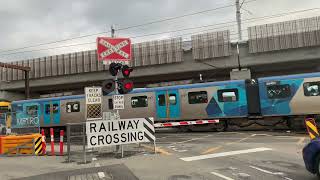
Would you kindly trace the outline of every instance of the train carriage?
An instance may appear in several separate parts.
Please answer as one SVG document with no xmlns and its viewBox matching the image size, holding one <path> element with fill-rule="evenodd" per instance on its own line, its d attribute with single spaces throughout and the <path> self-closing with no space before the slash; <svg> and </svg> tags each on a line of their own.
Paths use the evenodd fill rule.
<svg viewBox="0 0 320 180">
<path fill-rule="evenodd" d="M 222 122 L 233 122 L 241 119 L 242 122 L 257 117 L 261 120 L 269 121 L 268 117 L 273 117 L 275 116 L 283 118 L 320 114 L 320 95 L 319 91 L 320 81 L 320 73 L 311 73 L 306 74 L 261 78 L 254 80 L 239 80 L 203 83 L 162 87 L 136 89 L 125 95 L 125 110 L 119 110 L 121 118 L 154 117 L 156 122 L 180 121 L 204 119 L 213 119 L 217 118 L 227 120 Z M 12 111 L 17 113 L 16 118 L 12 121 L 21 122 L 20 119 L 25 119 L 39 117 L 41 127 L 64 127 L 66 123 L 85 122 L 85 95 L 77 95 L 75 96 L 70 96 L 16 101 L 12 102 Z M 103 97 L 103 112 L 114 111 L 113 106 L 112 93 Z"/>
<path fill-rule="evenodd" d="M 306 74 L 294 75 L 273 77 L 261 78 L 259 80 L 260 98 L 261 106 L 261 112 L 262 116 L 280 116 L 313 115 L 320 114 L 320 73 L 310 73 Z"/>
</svg>

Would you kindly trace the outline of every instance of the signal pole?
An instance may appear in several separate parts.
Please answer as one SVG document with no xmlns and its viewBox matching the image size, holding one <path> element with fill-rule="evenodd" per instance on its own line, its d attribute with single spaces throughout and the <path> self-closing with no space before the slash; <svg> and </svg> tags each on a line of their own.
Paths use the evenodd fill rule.
<svg viewBox="0 0 320 180">
<path fill-rule="evenodd" d="M 118 87 L 118 73 L 117 73 L 114 79 L 115 88 L 114 91 L 115 95 L 118 95 L 119 94 Z M 111 37 L 114 38 L 115 36 L 115 29 L 113 24 L 111 27 Z M 121 149 L 121 156 L 123 159 L 124 155 L 124 152 L 123 145 L 120 145 Z M 119 119 L 120 121 L 120 116 L 118 108 L 116 111 L 116 115 Z M 118 153 L 119 149 L 119 145 L 116 145 L 116 150 Z"/>
<path fill-rule="evenodd" d="M 117 96 L 119 94 L 118 89 L 118 73 L 117 73 L 114 79 L 115 84 L 115 88 L 114 92 Z M 111 37 L 114 38 L 115 36 L 115 29 L 113 24 L 111 27 Z M 117 116 L 119 116 L 120 118 L 119 111 L 117 108 L 116 112 Z"/>
</svg>

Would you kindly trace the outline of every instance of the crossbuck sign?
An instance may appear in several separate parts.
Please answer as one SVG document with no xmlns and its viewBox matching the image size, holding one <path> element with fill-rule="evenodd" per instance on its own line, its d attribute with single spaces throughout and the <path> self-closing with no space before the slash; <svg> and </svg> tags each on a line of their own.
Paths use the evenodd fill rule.
<svg viewBox="0 0 320 180">
<path fill-rule="evenodd" d="M 108 61 L 112 60 L 123 61 L 127 61 L 131 59 L 131 42 L 129 38 L 114 38 L 102 37 L 98 37 L 97 40 L 97 48 L 98 60 L 101 61 Z"/>
</svg>

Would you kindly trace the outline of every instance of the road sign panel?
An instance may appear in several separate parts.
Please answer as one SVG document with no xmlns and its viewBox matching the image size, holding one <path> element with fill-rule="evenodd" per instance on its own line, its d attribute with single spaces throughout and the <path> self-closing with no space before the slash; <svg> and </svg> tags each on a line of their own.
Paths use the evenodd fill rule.
<svg viewBox="0 0 320 180">
<path fill-rule="evenodd" d="M 86 87 L 85 90 L 86 101 L 85 112 L 85 116 L 87 120 L 95 120 L 102 119 L 102 88 L 100 87 Z"/>
<path fill-rule="evenodd" d="M 115 110 L 120 109 L 124 109 L 124 95 L 113 95 L 113 107 Z"/>
<path fill-rule="evenodd" d="M 102 101 L 101 95 L 102 97 L 102 91 L 101 87 L 87 87 L 85 88 L 86 100 L 86 104 L 101 104 L 101 99 Z"/>
<path fill-rule="evenodd" d="M 126 119 L 110 120 L 90 121 L 86 122 L 86 129 L 88 148 L 102 147 L 105 146 L 118 145 L 135 143 L 144 142 L 155 142 L 155 132 L 153 126 L 153 118 L 135 118 L 131 119 Z"/>
<path fill-rule="evenodd" d="M 127 61 L 131 59 L 131 40 L 128 38 L 116 38 L 102 37 L 98 37 L 97 40 L 97 48 L 98 60 L 101 61 L 114 61 L 112 60 L 121 61 Z"/>
</svg>

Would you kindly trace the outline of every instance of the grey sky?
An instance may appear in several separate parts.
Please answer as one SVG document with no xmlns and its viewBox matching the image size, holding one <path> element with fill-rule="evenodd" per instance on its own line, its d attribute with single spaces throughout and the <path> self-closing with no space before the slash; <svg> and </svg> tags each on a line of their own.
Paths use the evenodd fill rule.
<svg viewBox="0 0 320 180">
<path fill-rule="evenodd" d="M 0 45 L 1 50 L 11 49 L 73 37 L 100 32 L 108 31 L 111 24 L 115 24 L 117 28 L 125 27 L 165 18 L 172 17 L 222 6 L 233 4 L 235 0 L 112 0 L 46 0 L 6 0 L 0 1 L 0 20 L 1 24 L 0 35 L 1 38 Z M 235 7 L 230 7 L 202 14 L 179 19 L 118 32 L 115 34 L 118 36 L 134 36 L 200 26 L 213 24 L 235 20 Z M 252 14 L 242 10 L 242 19 L 252 18 L 298 10 L 320 7 L 320 0 L 258 0 L 242 5 L 245 9 L 250 11 Z M 93 49 L 95 48 L 95 44 L 87 45 L 43 51 L 10 55 L 2 55 L 5 53 L 0 53 L 0 57 L 1 61 L 10 61 L 43 56 Z M 265 20 L 256 21 L 249 23 L 243 24 L 243 28 L 244 37 L 247 37 L 246 27 L 248 26 L 301 18 L 306 17 L 319 16 L 320 10 L 313 11 Z M 183 38 L 188 38 L 192 34 L 183 35 L 189 33 L 200 33 L 207 29 L 216 28 L 220 26 L 212 26 L 205 28 L 164 34 L 133 39 L 133 42 L 139 42 L 157 39 L 173 37 L 184 35 Z M 47 48 L 79 43 L 94 42 L 97 36 L 90 37 L 81 39 L 20 50 L 22 51 Z M 230 29 L 232 34 L 231 39 L 236 38 L 236 32 L 234 27 L 218 29 L 221 30 Z"/>
</svg>

